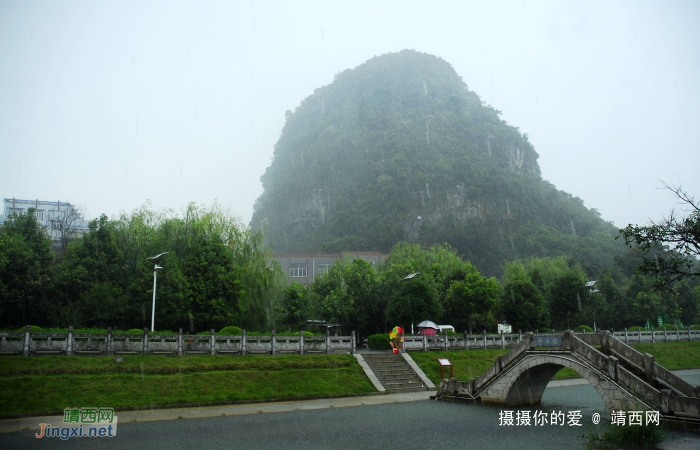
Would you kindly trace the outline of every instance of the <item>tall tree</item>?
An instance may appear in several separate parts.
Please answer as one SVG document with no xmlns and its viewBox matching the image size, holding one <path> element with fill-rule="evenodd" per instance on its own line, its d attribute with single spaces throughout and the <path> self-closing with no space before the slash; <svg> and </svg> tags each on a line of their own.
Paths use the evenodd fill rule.
<svg viewBox="0 0 700 450">
<path fill-rule="evenodd" d="M 52 263 L 51 240 L 34 215 L 34 208 L 29 208 L 26 214 L 9 216 L 0 230 L 0 316 L 4 326 L 13 327 L 27 324 L 50 325 L 57 307 L 51 300 L 54 288 Z"/>
<path fill-rule="evenodd" d="M 638 272 L 652 275 L 656 287 L 672 287 L 674 283 L 683 279 L 700 277 L 700 265 L 698 261 L 700 254 L 700 207 L 693 197 L 680 187 L 670 186 L 664 183 L 665 188 L 672 192 L 686 213 L 685 217 L 679 217 L 673 209 L 669 216 L 658 222 L 651 221 L 649 225 L 644 226 L 630 225 L 618 231 L 624 239 L 625 243 L 630 246 L 634 245 L 645 252 L 644 260 L 638 267 Z"/>
<path fill-rule="evenodd" d="M 465 274 L 462 279 L 455 280 L 450 282 L 450 287 L 447 294 L 446 305 L 449 314 L 452 319 L 452 323 L 456 326 L 462 325 L 466 322 L 470 334 L 472 334 L 472 319 L 474 314 L 483 314 L 489 311 L 495 306 L 497 297 L 500 290 L 500 285 L 495 278 L 486 278 L 481 275 L 475 267 L 466 262 L 464 270 Z"/>
</svg>

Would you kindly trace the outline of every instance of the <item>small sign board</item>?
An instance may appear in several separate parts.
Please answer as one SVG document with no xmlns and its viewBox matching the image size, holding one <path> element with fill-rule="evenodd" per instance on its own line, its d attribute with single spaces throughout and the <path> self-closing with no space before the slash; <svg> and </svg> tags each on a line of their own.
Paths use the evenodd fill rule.
<svg viewBox="0 0 700 450">
<path fill-rule="evenodd" d="M 512 333 L 512 325 L 510 325 L 502 323 L 498 323 L 497 326 L 497 331 L 500 335 L 500 333 L 504 333 L 508 334 Z"/>
<path fill-rule="evenodd" d="M 439 358 L 437 359 L 440 365 L 441 371 L 441 379 L 444 379 L 443 370 L 443 368 L 449 366 L 450 368 L 450 378 L 452 378 L 453 374 L 453 367 L 451 362 L 446 358 Z"/>
<path fill-rule="evenodd" d="M 562 344 L 562 336 L 535 336 L 535 340 L 534 345 L 536 347 L 560 347 Z"/>
</svg>

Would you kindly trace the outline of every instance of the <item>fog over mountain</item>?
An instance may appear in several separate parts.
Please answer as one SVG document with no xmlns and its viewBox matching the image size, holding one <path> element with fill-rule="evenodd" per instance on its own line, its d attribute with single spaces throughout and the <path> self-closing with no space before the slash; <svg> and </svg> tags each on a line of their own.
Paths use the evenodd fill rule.
<svg viewBox="0 0 700 450">
<path fill-rule="evenodd" d="M 0 1 L 0 149 L 3 159 L 0 187 L 3 197 L 63 201 L 84 206 L 90 218 L 133 210 L 150 198 L 155 208 L 183 209 L 191 200 L 209 205 L 216 199 L 236 212 L 246 224 L 252 219 L 254 202 L 263 192 L 260 175 L 265 173 L 286 120 L 284 111 L 293 110 L 318 87 L 330 85 L 338 73 L 355 68 L 374 57 L 409 49 L 443 58 L 485 103 L 502 112 L 501 119 L 525 132 L 538 154 L 542 176 L 559 189 L 574 194 L 619 227 L 666 215 L 676 203 L 659 181 L 681 185 L 692 194 L 700 192 L 697 170 L 700 165 L 700 90 L 696 81 L 700 76 L 700 3 L 692 1 L 578 2 L 543 1 L 331 2 L 296 1 L 102 2 Z"/>
<path fill-rule="evenodd" d="M 332 84 L 318 88 L 293 111 L 286 111 L 287 121 L 275 149 L 273 162 L 261 178 L 265 191 L 257 202 L 251 226 L 265 230 L 267 242 L 279 253 L 311 253 L 368 250 L 388 251 L 400 240 L 418 241 L 425 244 L 448 243 L 487 273 L 496 274 L 505 259 L 568 255 L 593 265 L 608 261 L 625 247 L 612 241 L 617 229 L 602 220 L 596 210 L 588 210 L 581 199 L 559 190 L 541 177 L 537 152 L 524 132 L 500 119 L 500 112 L 480 100 L 447 61 L 428 54 L 406 50 L 376 57 L 356 68 L 339 73 Z"/>
</svg>

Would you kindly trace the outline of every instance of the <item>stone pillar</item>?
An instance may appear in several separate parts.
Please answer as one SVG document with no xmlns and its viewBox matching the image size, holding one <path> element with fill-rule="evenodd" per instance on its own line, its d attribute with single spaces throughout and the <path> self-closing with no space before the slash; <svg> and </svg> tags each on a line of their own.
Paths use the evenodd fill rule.
<svg viewBox="0 0 700 450">
<path fill-rule="evenodd" d="M 66 339 L 66 356 L 73 356 L 73 350 L 72 352 L 73 346 L 73 330 L 72 326 L 68 326 L 68 335 Z"/>
<path fill-rule="evenodd" d="M 325 338 L 326 346 L 326 354 L 331 354 L 330 329 L 331 328 L 327 328 L 326 339 Z"/>
<path fill-rule="evenodd" d="M 299 353 L 300 355 L 304 355 L 304 339 L 303 330 L 300 330 L 299 349 Z"/>
<path fill-rule="evenodd" d="M 504 331 L 501 331 L 500 341 L 501 345 L 501 349 L 505 349 L 505 342 L 504 335 Z"/>
<path fill-rule="evenodd" d="M 246 334 L 246 330 L 242 330 L 241 349 L 241 355 L 244 356 L 246 355 L 246 341 L 247 339 Z"/>
<path fill-rule="evenodd" d="M 608 356 L 608 364 L 607 368 L 608 370 L 608 374 L 613 380 L 617 381 L 618 379 L 618 368 L 619 362 L 617 358 L 613 356 Z"/>
<path fill-rule="evenodd" d="M 143 342 L 142 353 L 143 355 L 147 355 L 148 353 L 148 343 L 149 341 L 148 328 L 144 328 L 144 333 Z"/>
<path fill-rule="evenodd" d="M 272 330 L 271 333 L 271 355 L 277 355 L 277 347 L 276 334 L 275 330 Z"/>
<path fill-rule="evenodd" d="M 628 344 L 628 328 L 625 328 L 625 344 Z"/>
<path fill-rule="evenodd" d="M 111 356 L 112 354 L 112 328 L 108 327 L 107 331 L 106 344 L 106 356 Z"/>
<path fill-rule="evenodd" d="M 667 342 L 667 332 L 665 326 L 663 330 L 664 338 L 664 342 Z"/>
<path fill-rule="evenodd" d="M 465 330 L 463 334 L 464 336 L 464 342 L 465 350 L 468 350 L 469 348 L 469 344 L 468 335 L 466 331 Z"/>
<path fill-rule="evenodd" d="M 687 327 L 688 333 L 688 340 L 690 343 L 691 339 L 691 330 L 690 326 Z"/>
<path fill-rule="evenodd" d="M 355 330 L 353 330 L 351 334 L 352 345 L 351 350 L 351 354 L 355 354 L 356 350 L 356 337 Z"/>
<path fill-rule="evenodd" d="M 677 338 L 676 340 L 677 342 L 680 341 L 679 330 L 678 325 L 676 325 L 676 338 Z"/>
<path fill-rule="evenodd" d="M 215 330 L 211 328 L 210 333 L 210 355 L 212 356 L 216 355 L 216 347 Z"/>
<path fill-rule="evenodd" d="M 518 343 L 522 342 L 522 332 L 520 328 L 518 331 Z"/>
<path fill-rule="evenodd" d="M 447 351 L 449 346 L 448 345 L 449 341 L 447 333 L 447 331 L 443 331 L 444 345 L 444 350 Z"/>
<path fill-rule="evenodd" d="M 26 325 L 23 341 L 23 354 L 24 358 L 29 356 L 31 339 L 30 332 L 31 327 L 30 325 Z"/>
<path fill-rule="evenodd" d="M 399 344 L 400 352 L 402 353 L 406 353 L 406 347 L 405 334 L 403 331 L 400 336 Z"/>
<path fill-rule="evenodd" d="M 605 354 L 610 354 L 609 347 L 610 344 L 609 339 L 609 335 L 610 335 L 609 331 L 605 330 L 601 332 L 601 352 Z"/>
<path fill-rule="evenodd" d="M 654 343 L 655 343 L 654 327 L 652 325 L 651 330 L 651 342 Z"/>
<path fill-rule="evenodd" d="M 645 373 L 645 377 L 648 383 L 652 383 L 655 376 L 655 359 L 650 353 L 645 353 L 643 356 L 643 362 Z"/>
<path fill-rule="evenodd" d="M 660 408 L 662 413 L 666 415 L 670 413 L 670 402 L 671 390 L 667 389 L 663 389 L 661 390 L 660 391 L 661 395 L 660 396 Z"/>
<path fill-rule="evenodd" d="M 423 350 L 425 353 L 428 350 L 427 345 L 427 337 L 424 333 L 422 336 Z"/>
<path fill-rule="evenodd" d="M 178 333 L 177 344 L 177 356 L 181 357 L 182 355 L 183 357 L 183 335 L 182 328 L 180 328 Z"/>
</svg>

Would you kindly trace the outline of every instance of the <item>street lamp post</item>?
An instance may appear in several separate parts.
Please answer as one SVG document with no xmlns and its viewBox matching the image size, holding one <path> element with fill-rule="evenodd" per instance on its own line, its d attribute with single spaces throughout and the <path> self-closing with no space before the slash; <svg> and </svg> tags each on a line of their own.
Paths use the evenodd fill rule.
<svg viewBox="0 0 700 450">
<path fill-rule="evenodd" d="M 154 268 L 153 277 L 153 292 L 152 309 L 152 313 L 151 330 L 153 333 L 154 329 L 155 309 L 156 289 L 157 273 L 163 269 L 163 268 L 156 263 Z M 148 260 L 156 260 L 161 256 L 168 254 L 168 252 L 164 252 L 162 253 L 145 259 Z"/>
</svg>

